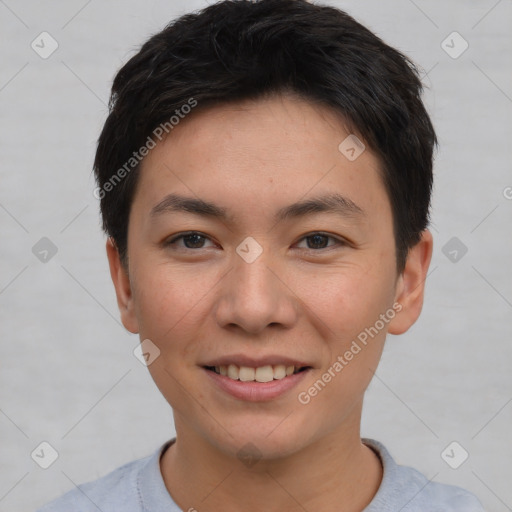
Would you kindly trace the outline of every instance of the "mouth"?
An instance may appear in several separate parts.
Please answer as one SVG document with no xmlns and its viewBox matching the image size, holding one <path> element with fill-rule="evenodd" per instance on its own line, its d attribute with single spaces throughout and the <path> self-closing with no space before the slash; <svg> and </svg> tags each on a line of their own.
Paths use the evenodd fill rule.
<svg viewBox="0 0 512 512">
<path fill-rule="evenodd" d="M 290 396 L 291 391 L 300 384 L 314 368 L 297 361 L 284 361 L 279 357 L 267 357 L 265 361 L 258 361 L 242 356 L 236 356 L 240 365 L 235 364 L 226 358 L 213 362 L 208 365 L 202 365 L 203 370 L 216 390 L 242 401 L 249 402 L 268 402 L 281 398 L 285 399 Z"/>
<path fill-rule="evenodd" d="M 285 378 L 311 369 L 311 366 L 299 366 L 279 364 L 275 365 L 268 365 L 257 367 L 240 366 L 233 364 L 228 365 L 212 366 L 204 366 L 203 368 L 218 375 L 223 376 L 235 381 L 267 383 L 272 381 L 285 379 Z"/>
</svg>

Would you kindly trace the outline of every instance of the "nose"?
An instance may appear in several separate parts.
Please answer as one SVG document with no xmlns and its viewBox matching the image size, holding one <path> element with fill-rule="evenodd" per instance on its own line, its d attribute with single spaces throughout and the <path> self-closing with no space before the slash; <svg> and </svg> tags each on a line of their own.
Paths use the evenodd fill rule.
<svg viewBox="0 0 512 512">
<path fill-rule="evenodd" d="M 219 325 L 224 328 L 234 329 L 237 327 L 250 334 L 256 334 L 260 333 L 270 326 L 285 328 L 291 328 L 297 321 L 298 301 L 292 290 L 287 286 L 285 273 L 275 265 L 271 265 L 264 253 L 250 264 L 241 258 L 235 258 L 234 266 L 222 281 L 221 290 L 216 309 L 216 318 Z"/>
</svg>

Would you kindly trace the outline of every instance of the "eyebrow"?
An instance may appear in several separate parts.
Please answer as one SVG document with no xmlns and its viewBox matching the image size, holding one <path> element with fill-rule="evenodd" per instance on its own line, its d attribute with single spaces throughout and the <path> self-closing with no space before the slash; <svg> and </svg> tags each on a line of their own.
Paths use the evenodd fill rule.
<svg viewBox="0 0 512 512">
<path fill-rule="evenodd" d="M 311 198 L 291 204 L 278 210 L 275 216 L 275 221 L 280 221 L 303 217 L 317 213 L 333 213 L 345 217 L 355 218 L 367 216 L 365 211 L 350 199 L 338 193 L 333 193 L 325 195 Z M 225 221 L 229 221 L 231 217 L 226 209 L 214 203 L 206 201 L 202 199 L 184 196 L 172 193 L 168 195 L 151 209 L 150 217 L 156 217 L 162 214 L 172 212 L 186 212 L 201 216 L 219 219 Z"/>
</svg>

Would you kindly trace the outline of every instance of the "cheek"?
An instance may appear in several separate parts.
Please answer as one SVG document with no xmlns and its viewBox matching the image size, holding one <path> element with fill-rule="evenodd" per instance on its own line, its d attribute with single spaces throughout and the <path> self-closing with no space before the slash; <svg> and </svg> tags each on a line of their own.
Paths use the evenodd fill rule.
<svg viewBox="0 0 512 512">
<path fill-rule="evenodd" d="M 340 273 L 325 281 L 323 293 L 311 293 L 309 304 L 329 327 L 328 335 L 325 340 L 329 353 L 321 368 L 302 391 L 311 398 L 312 407 L 316 410 L 331 410 L 330 417 L 327 423 L 342 421 L 359 403 L 373 376 L 381 357 L 388 323 L 381 320 L 381 315 L 391 308 L 393 296 L 386 282 L 377 279 L 376 275 L 354 272 L 349 275 Z M 334 409 L 331 404 L 338 404 Z"/>
<path fill-rule="evenodd" d="M 353 269 L 347 271 L 334 273 L 323 284 L 323 292 L 310 293 L 311 306 L 329 327 L 327 342 L 329 354 L 320 373 L 315 378 L 329 380 L 328 388 L 318 402 L 329 408 L 329 399 L 348 408 L 350 403 L 355 404 L 367 387 L 380 360 L 390 317 L 386 323 L 381 317 L 393 304 L 393 295 L 390 280 L 383 278 L 384 274 L 377 270 L 364 271 Z M 347 409 L 342 406 L 339 413 Z"/>
<path fill-rule="evenodd" d="M 337 381 L 348 389 L 340 392 L 345 393 L 350 389 L 356 392 L 365 390 L 373 375 L 379 362 L 382 352 L 389 323 L 395 317 L 395 312 L 392 308 L 394 295 L 392 281 L 386 273 L 376 265 L 373 269 L 352 279 L 348 280 L 343 291 L 345 297 L 340 298 L 340 302 L 344 301 L 345 309 L 338 312 L 336 329 L 341 335 L 332 345 L 331 349 L 333 360 L 342 359 L 341 363 L 343 367 L 340 373 L 342 377 Z"/>
<path fill-rule="evenodd" d="M 349 266 L 336 269 L 323 274 L 318 273 L 313 276 L 303 274 L 297 285 L 300 290 L 299 295 L 307 307 L 305 311 L 309 309 L 325 323 L 329 337 L 333 343 L 338 343 L 342 345 L 359 334 L 364 329 L 374 324 L 381 314 L 389 308 L 394 296 L 392 284 L 384 272 L 377 268 Z"/>
<path fill-rule="evenodd" d="M 151 339 L 164 352 L 186 351 L 190 349 L 190 343 L 180 343 L 180 340 L 187 340 L 194 339 L 191 332 L 197 324 L 195 320 L 201 309 L 201 300 L 215 284 L 215 279 L 210 279 L 207 274 L 196 270 L 190 272 L 174 269 L 169 266 L 148 264 L 139 271 L 137 278 L 135 302 L 141 337 Z"/>
</svg>

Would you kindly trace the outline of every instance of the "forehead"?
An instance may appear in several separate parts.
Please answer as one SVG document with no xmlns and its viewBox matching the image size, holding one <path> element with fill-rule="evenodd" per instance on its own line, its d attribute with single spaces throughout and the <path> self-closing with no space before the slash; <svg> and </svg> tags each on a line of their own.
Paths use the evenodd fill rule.
<svg viewBox="0 0 512 512">
<path fill-rule="evenodd" d="M 238 208 L 240 214 L 247 208 L 253 216 L 255 210 L 272 209 L 273 213 L 287 205 L 312 196 L 338 194 L 364 211 L 390 208 L 380 175 L 378 160 L 368 148 L 364 149 L 346 129 L 340 117 L 327 108 L 291 97 L 280 96 L 261 100 L 240 102 L 196 111 L 181 121 L 166 138 L 150 151 L 142 163 L 135 202 L 143 205 L 147 215 L 172 192 L 192 196 L 233 209 Z"/>
</svg>

